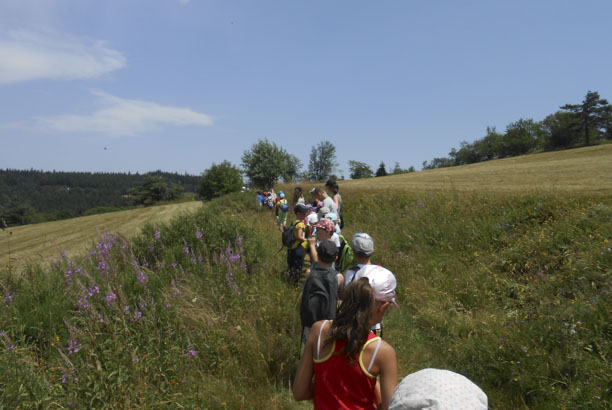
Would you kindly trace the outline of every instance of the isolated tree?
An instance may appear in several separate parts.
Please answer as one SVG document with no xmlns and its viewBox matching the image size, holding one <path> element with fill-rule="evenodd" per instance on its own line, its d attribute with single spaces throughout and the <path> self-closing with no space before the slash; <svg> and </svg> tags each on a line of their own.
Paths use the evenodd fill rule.
<svg viewBox="0 0 612 410">
<path fill-rule="evenodd" d="M 387 173 L 384 162 L 381 161 L 381 162 L 376 172 L 375 176 L 377 177 L 386 176 L 387 174 Z"/>
<path fill-rule="evenodd" d="M 369 165 L 365 163 L 357 161 L 349 160 L 349 170 L 351 179 L 356 179 L 369 178 L 373 177 L 373 172 Z"/>
<path fill-rule="evenodd" d="M 243 183 L 240 169 L 234 166 L 228 161 L 224 161 L 218 165 L 214 164 L 203 173 L 198 190 L 199 195 L 203 198 L 207 200 L 225 195 L 232 192 L 240 191 Z"/>
<path fill-rule="evenodd" d="M 164 181 L 161 176 L 147 175 L 143 182 L 130 190 L 135 204 L 148 206 L 159 202 L 178 199 L 183 190 L 181 186 Z"/>
<path fill-rule="evenodd" d="M 261 139 L 248 150 L 243 152 L 241 166 L 247 176 L 255 187 L 266 189 L 272 188 L 282 178 L 286 180 L 293 178 L 299 174 L 300 162 L 296 157 L 288 153 L 282 148 L 270 142 L 266 139 Z"/>
<path fill-rule="evenodd" d="M 605 117 L 605 107 L 608 106 L 608 101 L 600 98 L 599 94 L 596 92 L 588 91 L 582 104 L 567 104 L 560 107 L 563 110 L 573 113 L 580 122 L 581 124 L 584 137 L 585 145 L 590 145 L 590 136 L 593 132 L 597 132 L 597 129 L 602 126 L 602 123 Z"/>
<path fill-rule="evenodd" d="M 334 168 L 337 166 L 336 159 L 336 150 L 334 145 L 329 141 L 323 141 L 317 145 L 312 147 L 308 171 L 308 175 L 309 179 L 317 181 L 326 181 L 332 173 Z"/>
</svg>

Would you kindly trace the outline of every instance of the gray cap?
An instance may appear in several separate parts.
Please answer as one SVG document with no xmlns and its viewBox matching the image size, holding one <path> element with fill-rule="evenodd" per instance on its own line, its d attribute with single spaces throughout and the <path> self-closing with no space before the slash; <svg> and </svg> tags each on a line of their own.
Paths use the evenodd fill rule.
<svg viewBox="0 0 612 410">
<path fill-rule="evenodd" d="M 317 252 L 321 258 L 325 262 L 333 262 L 336 258 L 338 254 L 338 248 L 335 243 L 330 240 L 324 240 L 319 243 L 317 247 Z"/>
<path fill-rule="evenodd" d="M 374 251 L 374 242 L 372 238 L 366 233 L 356 233 L 353 237 L 352 241 L 352 245 L 353 251 L 359 254 L 366 256 L 370 256 Z"/>
</svg>

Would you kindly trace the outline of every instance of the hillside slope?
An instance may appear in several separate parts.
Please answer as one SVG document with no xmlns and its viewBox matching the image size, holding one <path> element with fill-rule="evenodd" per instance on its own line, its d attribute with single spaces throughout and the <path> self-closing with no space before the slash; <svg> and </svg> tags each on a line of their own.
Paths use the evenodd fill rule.
<svg viewBox="0 0 612 410">
<path fill-rule="evenodd" d="M 94 241 L 99 234 L 106 232 L 113 232 L 125 237 L 129 237 L 137 233 L 146 223 L 155 222 L 166 222 L 181 212 L 188 212 L 198 209 L 203 205 L 200 201 L 157 206 L 76 218 L 65 220 L 9 228 L 1 232 L 0 247 L 0 267 L 5 269 L 9 264 L 9 253 L 12 266 L 22 265 L 33 260 L 44 261 L 57 257 L 63 252 L 67 255 L 71 256 L 83 251 Z"/>
<path fill-rule="evenodd" d="M 341 187 L 351 189 L 375 188 L 413 190 L 443 190 L 512 192 L 538 191 L 543 192 L 570 192 L 578 194 L 599 194 L 612 192 L 612 144 L 552 152 L 540 153 L 461 166 L 437 169 L 405 174 L 359 180 L 343 181 Z"/>
</svg>

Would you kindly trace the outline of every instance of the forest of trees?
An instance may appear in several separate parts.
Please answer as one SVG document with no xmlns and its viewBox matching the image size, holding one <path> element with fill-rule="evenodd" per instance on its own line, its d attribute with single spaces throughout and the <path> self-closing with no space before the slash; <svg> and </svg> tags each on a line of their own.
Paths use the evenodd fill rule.
<svg viewBox="0 0 612 410">
<path fill-rule="evenodd" d="M 459 149 L 452 148 L 448 157 L 435 158 L 429 162 L 425 161 L 422 169 L 431 169 L 462 165 L 526 154 L 538 150 L 555 150 L 590 145 L 595 141 L 612 140 L 612 106 L 596 92 L 588 91 L 581 104 L 566 104 L 560 107 L 559 111 L 549 115 L 541 121 L 537 122 L 532 119 L 520 119 L 509 124 L 503 133 L 498 132 L 495 127 L 487 127 L 485 136 L 470 143 L 466 141 L 461 142 Z"/>
<path fill-rule="evenodd" d="M 111 210 L 123 209 L 140 204 L 149 205 L 151 196 L 155 201 L 176 199 L 182 192 L 196 192 L 200 182 L 200 176 L 185 175 L 158 171 L 145 174 L 70 172 L 53 172 L 34 170 L 8 170 L 0 170 L 0 223 L 9 226 L 63 219 Z"/>
</svg>

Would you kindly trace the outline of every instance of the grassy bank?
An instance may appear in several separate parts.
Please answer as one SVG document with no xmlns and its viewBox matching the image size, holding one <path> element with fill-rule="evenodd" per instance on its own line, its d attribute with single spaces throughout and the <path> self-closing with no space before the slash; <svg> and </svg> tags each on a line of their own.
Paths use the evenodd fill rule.
<svg viewBox="0 0 612 410">
<path fill-rule="evenodd" d="M 63 257 L 50 269 L 32 265 L 19 275 L 3 272 L 0 281 L 3 303 L 0 307 L 0 400 L 5 407 L 127 407 L 296 408 L 289 395 L 290 380 L 300 358 L 298 304 L 300 290 L 293 290 L 281 276 L 285 253 L 277 253 L 281 239 L 268 213 L 255 209 L 253 196 L 238 194 L 212 202 L 193 215 L 184 215 L 169 223 L 148 226 L 130 242 L 112 234 L 101 237 L 84 257 Z M 388 267 L 397 274 L 399 309 L 385 318 L 385 337 L 397 350 L 400 377 L 424 367 L 446 368 L 462 373 L 478 384 L 489 396 L 491 408 L 607 408 L 611 399 L 611 312 L 612 210 L 609 198 L 570 197 L 547 194 L 408 193 L 399 191 L 377 195 L 356 191 L 344 196 L 345 237 L 362 230 L 374 236 L 376 250 L 373 261 Z"/>
</svg>

